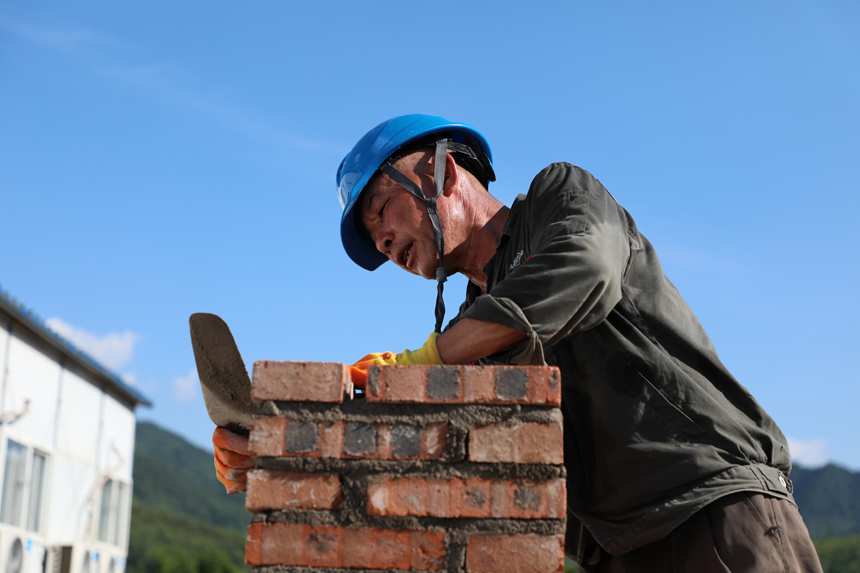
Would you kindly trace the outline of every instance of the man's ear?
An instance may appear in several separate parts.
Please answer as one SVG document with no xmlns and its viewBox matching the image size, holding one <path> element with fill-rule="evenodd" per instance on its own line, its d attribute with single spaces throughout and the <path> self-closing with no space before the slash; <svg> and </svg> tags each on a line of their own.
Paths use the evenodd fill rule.
<svg viewBox="0 0 860 573">
<path fill-rule="evenodd" d="M 443 196 L 450 196 L 457 187 L 459 176 L 459 171 L 456 163 L 451 153 L 449 151 L 446 155 L 445 182 L 443 188 Z"/>
</svg>

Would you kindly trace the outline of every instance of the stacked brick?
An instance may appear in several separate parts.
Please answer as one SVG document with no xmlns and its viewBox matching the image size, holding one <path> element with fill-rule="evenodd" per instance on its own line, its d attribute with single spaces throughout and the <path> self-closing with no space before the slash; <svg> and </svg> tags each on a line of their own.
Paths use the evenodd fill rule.
<svg viewBox="0 0 860 573">
<path fill-rule="evenodd" d="M 558 369 L 548 367 L 408 366 L 371 367 L 366 394 L 344 400 L 348 377 L 344 364 L 261 361 L 253 366 L 252 397 L 260 407 L 249 439 L 257 467 L 249 473 L 247 508 L 255 514 L 249 529 L 245 559 L 255 572 L 350 573 L 388 571 L 442 571 L 470 573 L 562 572 L 566 501 Z"/>
</svg>

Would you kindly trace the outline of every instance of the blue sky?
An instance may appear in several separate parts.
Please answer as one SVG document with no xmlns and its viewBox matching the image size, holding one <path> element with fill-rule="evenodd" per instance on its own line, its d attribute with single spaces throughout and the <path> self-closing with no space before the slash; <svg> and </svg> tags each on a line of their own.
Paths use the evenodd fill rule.
<svg viewBox="0 0 860 573">
<path fill-rule="evenodd" d="M 490 190 L 508 205 L 550 161 L 570 161 L 594 173 L 635 217 L 639 228 L 657 248 L 667 273 L 702 321 L 727 366 L 774 417 L 792 441 L 795 458 L 811 466 L 829 460 L 860 470 L 860 400 L 856 230 L 860 130 L 860 5 L 853 1 L 642 2 L 362 2 L 41 2 L 0 1 L 0 285 L 146 393 L 156 405 L 139 413 L 206 447 L 212 430 L 198 389 L 186 318 L 196 311 L 216 312 L 229 322 L 247 363 L 265 359 L 352 362 L 368 352 L 419 347 L 433 327 L 434 285 L 387 265 L 372 274 L 354 266 L 341 249 L 334 172 L 345 153 L 370 127 L 396 114 L 422 112 L 473 124 L 491 141 L 498 180 Z M 459 278 L 446 287 L 448 309 L 457 309 L 466 284 Z"/>
</svg>

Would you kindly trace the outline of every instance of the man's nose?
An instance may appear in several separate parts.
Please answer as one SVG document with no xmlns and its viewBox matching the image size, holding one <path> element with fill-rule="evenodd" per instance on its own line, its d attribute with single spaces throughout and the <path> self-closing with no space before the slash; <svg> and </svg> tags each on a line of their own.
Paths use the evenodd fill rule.
<svg viewBox="0 0 860 573">
<path fill-rule="evenodd" d="M 377 234 L 375 241 L 376 248 L 382 253 L 388 256 L 390 256 L 391 245 L 393 244 L 394 234 L 389 230 L 380 230 Z"/>
</svg>

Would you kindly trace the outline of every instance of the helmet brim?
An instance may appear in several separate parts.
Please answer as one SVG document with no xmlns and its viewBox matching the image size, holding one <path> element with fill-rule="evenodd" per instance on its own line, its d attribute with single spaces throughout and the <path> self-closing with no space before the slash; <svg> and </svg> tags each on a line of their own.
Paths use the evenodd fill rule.
<svg viewBox="0 0 860 573">
<path fill-rule="evenodd" d="M 359 232 L 355 218 L 355 211 L 361 200 L 355 200 L 345 213 L 341 222 L 341 236 L 343 246 L 347 254 L 356 264 L 365 269 L 371 271 L 375 270 L 389 259 L 383 254 Z"/>
</svg>

